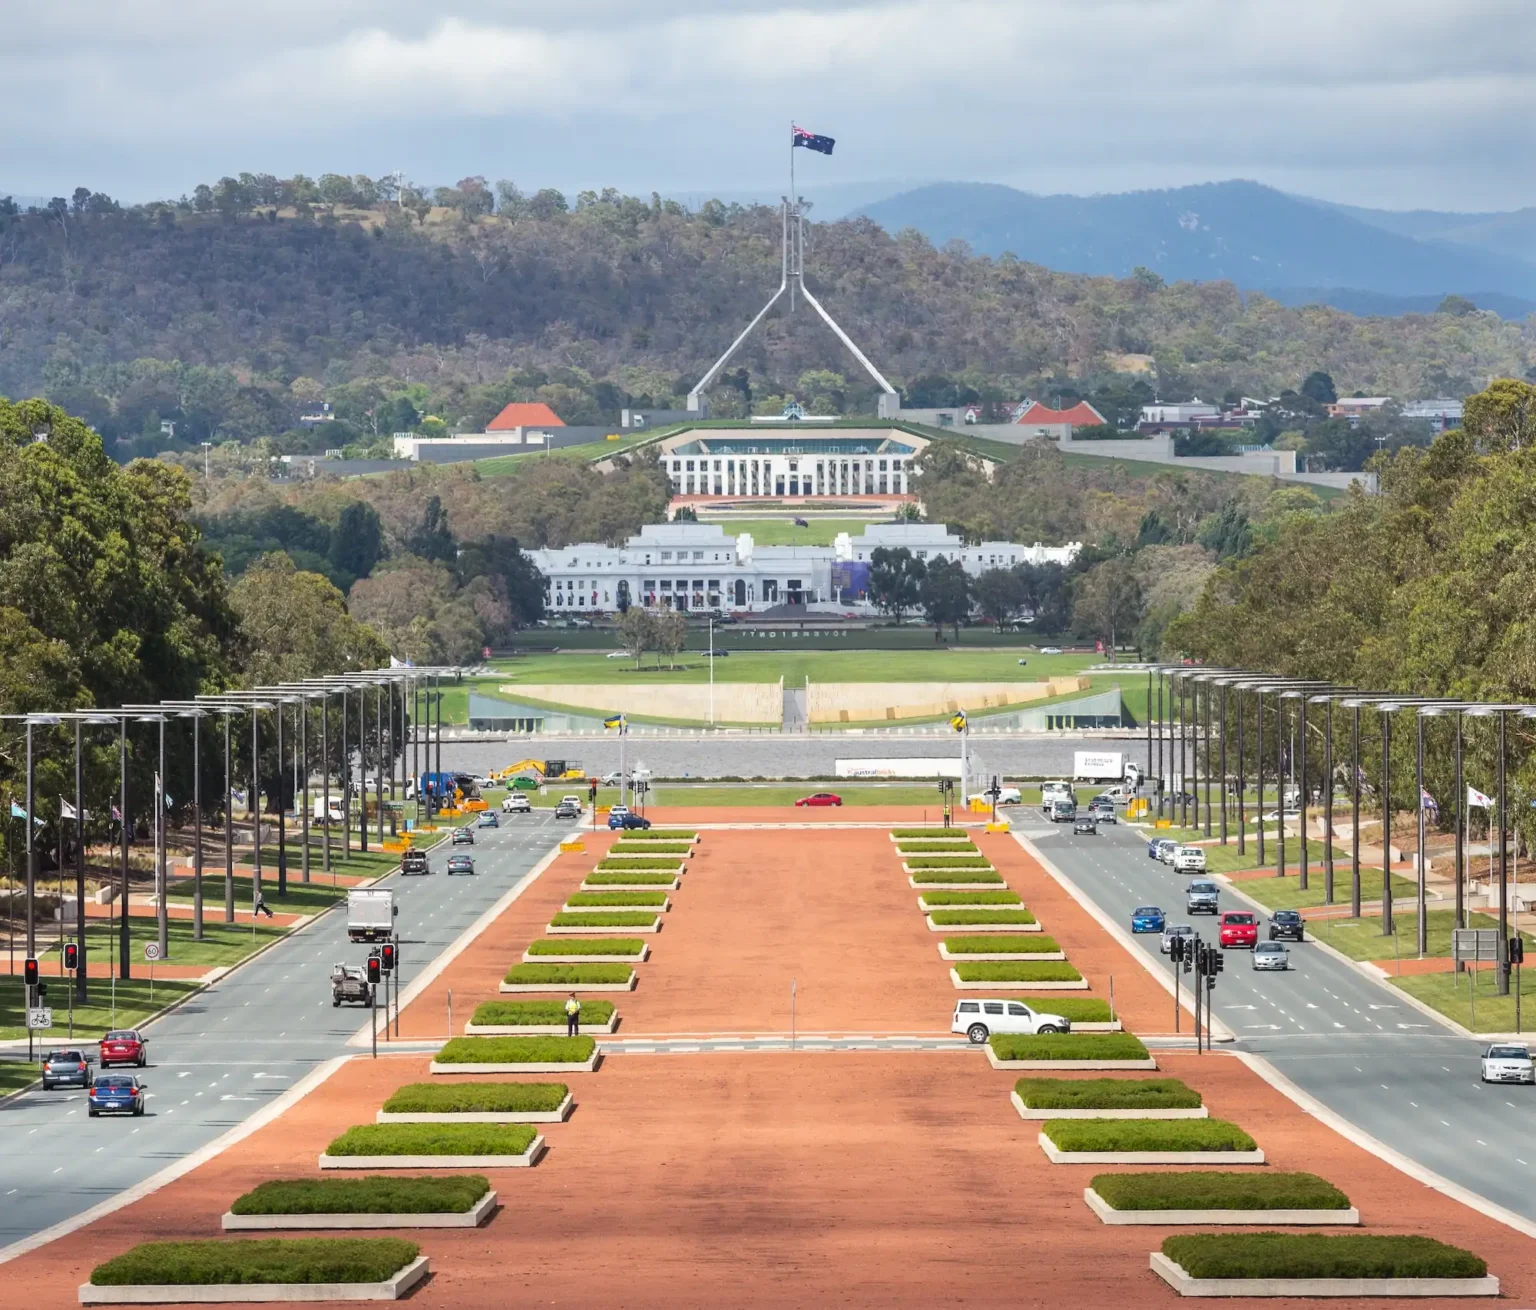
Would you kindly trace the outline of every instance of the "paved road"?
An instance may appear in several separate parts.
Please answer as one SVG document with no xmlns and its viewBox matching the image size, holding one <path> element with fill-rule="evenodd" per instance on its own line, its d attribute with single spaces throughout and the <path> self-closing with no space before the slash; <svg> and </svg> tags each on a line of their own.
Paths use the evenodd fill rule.
<svg viewBox="0 0 1536 1310">
<path fill-rule="evenodd" d="M 0 1248 L 53 1225 L 141 1181 L 235 1127 L 324 1061 L 348 1052 L 347 1041 L 368 1019 L 357 1007 L 332 1008 L 328 975 L 334 962 L 362 963 L 369 948 L 346 941 L 344 907 L 317 919 L 149 1028 L 152 1063 L 143 1074 L 151 1095 L 144 1117 L 87 1118 L 85 1094 L 77 1089 L 32 1092 L 0 1104 Z M 546 810 L 476 834 L 476 877 L 445 877 L 446 846 L 432 854 L 433 876 L 386 880 L 398 895 L 403 987 L 544 856 L 569 825 L 557 825 Z"/>
<path fill-rule="evenodd" d="M 1536 1087 L 1484 1086 L 1479 1080 L 1480 1044 L 1461 1037 L 1407 1004 L 1392 990 L 1309 943 L 1290 945 L 1292 970 L 1283 974 L 1253 972 L 1246 952 L 1230 951 L 1215 993 L 1215 1015 L 1233 1031 L 1243 1049 L 1262 1055 L 1296 1084 L 1382 1142 L 1436 1172 L 1527 1218 L 1536 1219 Z M 1098 837 L 1074 837 L 1068 825 L 1053 825 L 1020 812 L 1014 827 L 1100 908 L 1128 929 L 1130 911 L 1140 905 L 1160 905 L 1175 923 L 1192 923 L 1207 941 L 1216 937 L 1215 921 L 1182 913 L 1189 878 L 1146 856 L 1146 838 L 1124 826 L 1101 828 Z M 1136 941 L 1159 968 L 1170 969 L 1155 937 L 1143 936 Z M 1251 909 L 1250 905 L 1224 891 L 1223 909 Z"/>
<path fill-rule="evenodd" d="M 936 1050 L 981 1052 L 981 1048 L 971 1046 L 964 1036 L 923 1038 L 913 1037 L 803 1035 L 793 1040 L 786 1034 L 782 1036 L 734 1036 L 688 1039 L 679 1038 L 633 1039 L 599 1038 L 598 1047 L 606 1055 L 639 1054 L 686 1054 L 800 1050 L 809 1051 L 872 1051 L 903 1052 Z"/>
</svg>

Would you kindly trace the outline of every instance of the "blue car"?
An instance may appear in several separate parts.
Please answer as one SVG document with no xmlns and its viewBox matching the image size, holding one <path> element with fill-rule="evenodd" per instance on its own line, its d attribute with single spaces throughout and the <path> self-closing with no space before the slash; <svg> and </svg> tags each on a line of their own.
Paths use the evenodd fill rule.
<svg viewBox="0 0 1536 1310">
<path fill-rule="evenodd" d="M 613 830 L 649 829 L 652 825 L 650 821 L 642 816 L 626 811 L 621 813 L 611 813 L 608 822 L 608 827 Z"/>
<path fill-rule="evenodd" d="M 1165 914 L 1159 907 L 1140 907 L 1133 911 L 1131 917 L 1131 929 L 1133 933 L 1163 933 L 1165 926 Z"/>
<path fill-rule="evenodd" d="M 135 1075 L 122 1073 L 99 1074 L 90 1088 L 88 1102 L 88 1117 L 95 1117 L 103 1113 L 124 1113 L 137 1116 L 144 1114 L 145 1096 L 145 1085 Z"/>
</svg>

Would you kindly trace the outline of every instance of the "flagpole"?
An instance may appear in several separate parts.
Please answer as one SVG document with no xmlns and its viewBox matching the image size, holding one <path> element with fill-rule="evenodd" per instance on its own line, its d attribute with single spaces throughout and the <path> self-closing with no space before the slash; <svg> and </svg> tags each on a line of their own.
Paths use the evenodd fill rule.
<svg viewBox="0 0 1536 1310">
<path fill-rule="evenodd" d="M 795 192 L 795 126 L 792 120 L 791 129 L 791 142 L 789 150 L 789 160 L 790 182 L 786 219 L 792 216 L 798 221 L 798 210 Z M 796 240 L 795 234 L 796 224 L 786 223 L 786 243 Z M 789 286 L 789 313 L 793 312 L 795 300 L 795 288 L 792 280 Z M 786 244 L 785 258 L 789 266 L 793 267 L 796 261 L 789 256 Z"/>
</svg>

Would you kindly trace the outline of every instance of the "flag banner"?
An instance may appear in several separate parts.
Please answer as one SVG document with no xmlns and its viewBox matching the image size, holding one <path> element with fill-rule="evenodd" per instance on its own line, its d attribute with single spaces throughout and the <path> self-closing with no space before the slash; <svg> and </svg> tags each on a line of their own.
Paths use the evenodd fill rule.
<svg viewBox="0 0 1536 1310">
<path fill-rule="evenodd" d="M 1433 811 L 1438 812 L 1438 804 L 1430 794 L 1426 790 L 1421 788 L 1420 805 L 1421 809 L 1428 811 Z"/>
<path fill-rule="evenodd" d="M 625 722 L 624 714 L 606 716 L 603 721 L 604 727 L 609 730 L 620 729 L 624 726 Z"/>
<path fill-rule="evenodd" d="M 111 808 L 111 816 L 113 821 L 121 824 L 122 816 L 120 808 L 114 803 Z"/>
<path fill-rule="evenodd" d="M 954 731 L 959 732 L 965 731 L 967 724 L 967 717 L 964 711 L 959 711 L 951 717 L 950 723 Z"/>
<path fill-rule="evenodd" d="M 1478 808 L 1491 809 L 1494 805 L 1493 799 L 1468 785 L 1466 803 L 1469 808 Z"/>
<path fill-rule="evenodd" d="M 828 136 L 816 134 L 795 126 L 792 129 L 792 147 L 809 149 L 829 156 L 833 154 L 835 139 Z"/>
<path fill-rule="evenodd" d="M 61 797 L 60 800 L 60 818 L 73 821 L 77 818 L 74 806 L 68 801 Z"/>
<path fill-rule="evenodd" d="M 26 819 L 27 815 L 25 809 L 12 800 L 10 807 L 10 817 L 22 819 Z"/>
</svg>

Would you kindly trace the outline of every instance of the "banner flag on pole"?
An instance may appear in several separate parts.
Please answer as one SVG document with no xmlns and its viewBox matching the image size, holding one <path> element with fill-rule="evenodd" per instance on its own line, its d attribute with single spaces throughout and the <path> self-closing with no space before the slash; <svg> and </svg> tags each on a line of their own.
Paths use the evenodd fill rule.
<svg viewBox="0 0 1536 1310">
<path fill-rule="evenodd" d="M 77 817 L 74 806 L 67 800 L 60 796 L 60 815 L 61 819 L 74 821 Z"/>
<path fill-rule="evenodd" d="M 1438 813 L 1438 804 L 1430 794 L 1425 789 L 1421 788 L 1420 805 L 1421 809 Z"/>
<path fill-rule="evenodd" d="M 603 721 L 604 728 L 609 730 L 620 729 L 625 725 L 625 717 L 622 713 L 613 715 L 606 716 Z"/>
<path fill-rule="evenodd" d="M 27 815 L 25 809 L 13 800 L 10 805 L 10 818 L 26 819 Z"/>
<path fill-rule="evenodd" d="M 962 710 L 955 713 L 950 720 L 951 727 L 957 732 L 962 732 L 966 729 L 968 720 L 965 711 Z"/>
<path fill-rule="evenodd" d="M 792 126 L 792 148 L 804 148 L 831 156 L 835 145 L 835 138 L 810 132 L 797 126 Z"/>
<path fill-rule="evenodd" d="M 1467 798 L 1466 802 L 1469 808 L 1479 808 L 1490 809 L 1494 807 L 1494 802 L 1490 797 L 1473 788 L 1469 785 L 1467 789 Z"/>
</svg>

